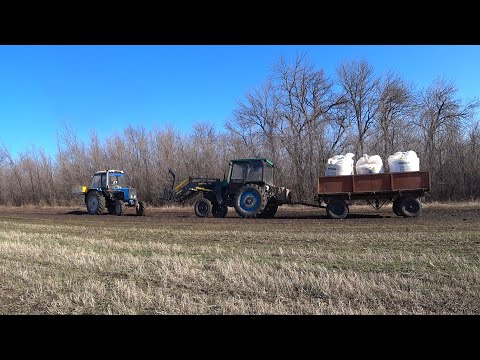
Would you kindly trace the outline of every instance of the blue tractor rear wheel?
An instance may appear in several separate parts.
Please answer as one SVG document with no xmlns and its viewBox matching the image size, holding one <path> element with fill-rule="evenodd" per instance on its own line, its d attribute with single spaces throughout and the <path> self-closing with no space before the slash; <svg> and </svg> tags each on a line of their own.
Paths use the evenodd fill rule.
<svg viewBox="0 0 480 360">
<path fill-rule="evenodd" d="M 106 200 L 103 194 L 97 191 L 93 191 L 88 192 L 86 199 L 87 210 L 89 214 L 94 215 L 100 215 L 105 211 L 106 205 Z"/>
<path fill-rule="evenodd" d="M 248 184 L 240 189 L 236 195 L 234 203 L 234 207 L 236 211 L 239 215 L 243 217 L 252 218 L 256 216 L 261 213 L 264 209 L 267 203 L 267 197 L 263 187 L 255 184 Z"/>
</svg>

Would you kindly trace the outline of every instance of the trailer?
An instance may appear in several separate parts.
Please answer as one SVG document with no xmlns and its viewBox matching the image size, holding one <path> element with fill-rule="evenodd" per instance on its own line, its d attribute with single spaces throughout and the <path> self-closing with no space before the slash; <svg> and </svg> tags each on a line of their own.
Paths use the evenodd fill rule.
<svg viewBox="0 0 480 360">
<path fill-rule="evenodd" d="M 377 174 L 354 175 L 340 176 L 323 176 L 318 178 L 316 202 L 318 202 L 318 206 L 326 208 L 327 216 L 333 219 L 343 219 L 347 217 L 349 213 L 349 208 L 348 204 L 353 201 L 364 200 L 378 211 L 385 203 L 393 202 L 393 211 L 397 216 L 412 217 L 418 217 L 421 213 L 421 205 L 419 198 L 423 197 L 430 191 L 431 185 L 430 174 L 426 171 L 415 171 L 413 172 L 383 173 Z"/>
</svg>

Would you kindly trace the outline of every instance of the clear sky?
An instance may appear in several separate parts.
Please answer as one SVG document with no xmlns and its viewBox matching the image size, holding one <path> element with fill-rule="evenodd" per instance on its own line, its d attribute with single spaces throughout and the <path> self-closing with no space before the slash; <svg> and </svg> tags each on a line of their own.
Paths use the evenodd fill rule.
<svg viewBox="0 0 480 360">
<path fill-rule="evenodd" d="M 225 120 L 230 117 L 238 101 L 242 101 L 246 92 L 261 85 L 281 55 L 291 62 L 298 53 L 304 52 L 317 68 L 323 68 L 329 76 L 334 76 L 336 67 L 343 61 L 364 59 L 372 64 L 377 74 L 392 70 L 421 88 L 428 85 L 440 75 L 454 82 L 460 91 L 459 95 L 466 99 L 480 96 L 480 46 L 476 45 L 368 45 L 274 45 L 167 45 L 120 45 L 76 45 L 28 46 L 0 45 L 0 143 L 5 143 L 14 155 L 30 146 L 41 147 L 51 154 L 56 152 L 56 130 L 66 123 L 71 124 L 81 139 L 87 139 L 92 128 L 103 138 L 130 125 L 142 125 L 149 130 L 169 123 L 184 134 L 190 132 L 193 124 L 200 121 L 213 122 L 217 129 L 222 129 Z"/>
</svg>

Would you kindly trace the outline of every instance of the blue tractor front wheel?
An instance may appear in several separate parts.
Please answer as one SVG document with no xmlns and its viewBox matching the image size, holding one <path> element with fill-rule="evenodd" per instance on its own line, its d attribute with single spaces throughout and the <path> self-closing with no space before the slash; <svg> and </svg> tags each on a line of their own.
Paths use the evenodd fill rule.
<svg viewBox="0 0 480 360">
<path fill-rule="evenodd" d="M 145 213 L 146 205 L 144 201 L 139 201 L 136 208 L 136 212 L 137 216 L 145 216 Z"/>
<path fill-rule="evenodd" d="M 123 200 L 116 200 L 115 203 L 115 214 L 118 216 L 123 216 L 125 212 L 125 208 L 126 208 L 125 204 Z"/>
</svg>

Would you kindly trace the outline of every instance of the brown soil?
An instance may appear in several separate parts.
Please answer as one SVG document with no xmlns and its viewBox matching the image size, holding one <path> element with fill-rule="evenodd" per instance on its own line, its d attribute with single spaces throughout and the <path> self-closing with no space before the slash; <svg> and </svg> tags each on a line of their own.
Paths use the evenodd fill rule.
<svg viewBox="0 0 480 360">
<path fill-rule="evenodd" d="M 431 225 L 446 226 L 453 223 L 463 223 L 467 227 L 480 226 L 480 205 L 476 203 L 464 204 L 428 204 L 423 206 L 422 213 L 418 218 L 405 218 L 396 216 L 391 209 L 391 205 L 387 205 L 378 211 L 367 205 L 351 205 L 348 219 L 340 220 L 327 219 L 324 208 L 318 208 L 302 206 L 286 206 L 280 207 L 275 217 L 271 219 L 244 219 L 238 216 L 233 208 L 229 208 L 226 218 L 220 219 L 211 217 L 205 218 L 198 218 L 191 207 L 147 208 L 145 217 L 137 217 L 133 208 L 127 208 L 123 217 L 106 214 L 93 216 L 88 214 L 84 207 L 0 207 L 0 218 L 46 219 L 69 223 L 82 222 L 94 222 L 115 221 L 127 225 L 128 223 L 137 224 L 147 223 L 156 226 L 168 223 L 176 223 L 183 224 L 187 223 L 202 224 L 215 223 L 219 222 L 237 227 L 253 222 L 274 225 L 293 223 L 297 226 L 303 224 L 307 226 L 317 224 L 323 224 L 327 226 L 349 225 L 368 224 L 374 226 L 401 224 Z"/>
</svg>

